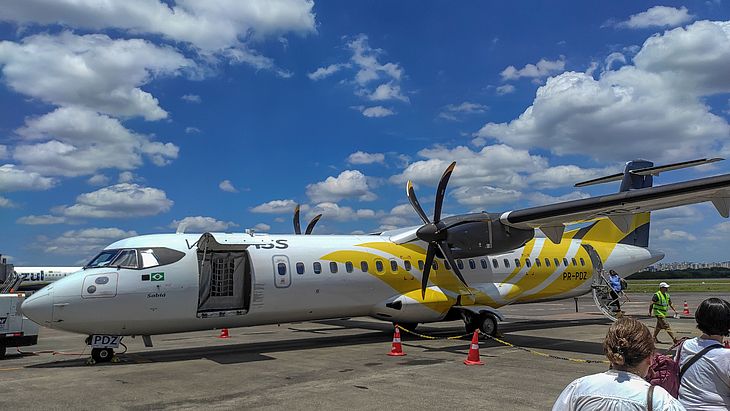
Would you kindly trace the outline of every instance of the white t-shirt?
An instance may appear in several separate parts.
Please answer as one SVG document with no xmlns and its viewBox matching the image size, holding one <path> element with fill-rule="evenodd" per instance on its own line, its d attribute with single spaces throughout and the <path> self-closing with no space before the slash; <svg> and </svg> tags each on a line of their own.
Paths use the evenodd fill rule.
<svg viewBox="0 0 730 411">
<path fill-rule="evenodd" d="M 610 370 L 602 373 L 586 376 L 575 380 L 564 389 L 553 406 L 553 411 L 647 411 L 647 395 L 650 385 L 642 378 L 629 372 Z M 662 387 L 656 386 L 653 393 L 653 410 L 658 411 L 681 411 L 686 409 Z"/>
<path fill-rule="evenodd" d="M 717 348 L 710 351 L 688 368 L 682 378 L 679 393 L 679 399 L 687 410 L 730 410 L 730 349 Z M 707 347 L 715 344 L 719 344 L 716 340 L 704 339 L 697 337 L 684 342 L 680 352 L 680 367 L 684 365 L 691 357 Z"/>
</svg>

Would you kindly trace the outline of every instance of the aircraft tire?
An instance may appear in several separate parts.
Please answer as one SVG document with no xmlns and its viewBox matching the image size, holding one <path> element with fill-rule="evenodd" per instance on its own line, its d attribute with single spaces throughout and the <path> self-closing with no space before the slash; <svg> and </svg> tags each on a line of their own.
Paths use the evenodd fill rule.
<svg viewBox="0 0 730 411">
<path fill-rule="evenodd" d="M 92 359 L 98 363 L 109 362 L 111 361 L 114 355 L 114 350 L 110 348 L 92 348 L 91 355 Z"/>
<path fill-rule="evenodd" d="M 494 336 L 498 333 L 498 324 L 497 320 L 495 316 L 491 314 L 483 314 L 481 321 L 479 324 L 479 328 L 481 332 L 487 335 Z"/>
</svg>

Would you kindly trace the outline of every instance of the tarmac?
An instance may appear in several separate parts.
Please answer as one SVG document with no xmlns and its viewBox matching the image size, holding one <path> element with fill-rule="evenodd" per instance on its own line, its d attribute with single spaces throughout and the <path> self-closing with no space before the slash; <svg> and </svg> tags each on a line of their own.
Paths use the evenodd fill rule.
<svg viewBox="0 0 730 411">
<path fill-rule="evenodd" d="M 469 350 L 470 338 L 448 340 L 443 337 L 465 334 L 462 322 L 452 322 L 420 325 L 416 332 L 441 338 L 433 340 L 402 333 L 404 357 L 388 357 L 393 335 L 392 324 L 368 318 L 354 318 L 231 329 L 229 339 L 219 339 L 217 330 L 153 336 L 154 348 L 145 348 L 141 339 L 124 338 L 128 350 L 118 355 L 120 362 L 90 366 L 84 364 L 90 353 L 83 343 L 84 336 L 42 328 L 37 346 L 22 348 L 24 355 L 9 347 L 7 360 L 0 361 L 0 409 L 24 410 L 67 409 L 147 410 L 152 409 L 288 409 L 305 410 L 338 409 L 377 410 L 405 408 L 436 409 L 470 407 L 491 410 L 548 410 L 563 388 L 575 378 L 605 370 L 608 365 L 553 358 L 544 355 L 591 361 L 604 360 L 601 343 L 610 322 L 601 315 L 588 295 L 578 299 L 578 313 L 574 299 L 552 302 L 510 306 L 501 309 L 507 320 L 499 325 L 504 341 L 539 353 L 532 353 L 482 338 L 479 349 L 484 366 L 466 366 L 463 362 Z M 650 294 L 634 295 L 624 305 L 625 312 L 653 326 L 655 321 L 647 316 Z M 684 338 L 698 335 L 693 318 L 670 319 L 671 326 Z M 700 293 L 672 294 L 675 306 L 681 314 L 683 301 L 687 300 L 692 312 L 708 294 Z M 668 336 L 662 332 L 659 340 L 668 341 Z"/>
</svg>

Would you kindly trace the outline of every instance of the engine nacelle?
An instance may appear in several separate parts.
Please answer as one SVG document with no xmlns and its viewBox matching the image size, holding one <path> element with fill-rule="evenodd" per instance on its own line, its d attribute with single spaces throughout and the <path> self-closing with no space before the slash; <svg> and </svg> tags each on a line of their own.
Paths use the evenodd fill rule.
<svg viewBox="0 0 730 411">
<path fill-rule="evenodd" d="M 418 292 L 418 300 L 404 295 L 397 295 L 374 306 L 371 311 L 370 315 L 379 319 L 396 323 L 423 323 L 440 321 L 445 317 L 451 307 L 456 303 L 455 299 L 449 297 L 435 287 L 431 287 L 427 289 L 425 301 L 420 299 L 420 289 Z"/>
<path fill-rule="evenodd" d="M 476 213 L 445 218 L 442 222 L 448 226 L 448 233 L 447 242 L 451 248 L 455 258 L 467 258 L 493 254 L 497 254 L 513 250 L 523 246 L 534 237 L 534 229 L 519 229 L 502 224 L 498 214 L 482 213 Z"/>
</svg>

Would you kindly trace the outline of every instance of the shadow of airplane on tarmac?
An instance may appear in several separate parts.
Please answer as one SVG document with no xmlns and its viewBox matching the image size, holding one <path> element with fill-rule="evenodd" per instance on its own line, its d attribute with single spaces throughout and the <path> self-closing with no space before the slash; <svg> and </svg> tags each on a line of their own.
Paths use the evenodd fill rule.
<svg viewBox="0 0 730 411">
<path fill-rule="evenodd" d="M 135 364 L 186 361 L 200 359 L 205 359 L 221 364 L 235 364 L 276 359 L 266 353 L 308 350 L 342 346 L 352 346 L 388 343 L 393 329 L 392 324 L 346 319 L 334 320 L 320 321 L 316 323 L 329 326 L 318 329 L 298 329 L 294 326 L 289 328 L 294 332 L 335 333 L 339 330 L 331 326 L 340 326 L 344 329 L 363 329 L 368 331 L 356 334 L 344 335 L 333 335 L 250 343 L 231 344 L 201 347 L 154 350 L 131 353 L 118 353 L 121 364 Z M 531 348 L 600 355 L 602 351 L 601 344 L 554 338 L 513 335 L 509 335 L 510 332 L 585 325 L 608 324 L 608 319 L 588 319 L 584 320 L 569 320 L 551 321 L 539 320 L 504 324 L 501 331 L 509 336 L 504 338 L 515 345 Z M 445 328 L 424 326 L 418 331 L 432 336 L 443 338 L 464 333 L 463 326 Z M 421 347 L 425 350 L 435 352 L 439 351 L 465 353 L 469 349 L 468 337 L 449 347 L 441 348 L 412 343 L 408 345 Z M 70 360 L 64 360 L 32 365 L 26 368 L 57 368 L 85 366 L 85 361 L 82 357 Z M 483 341 L 482 347 L 486 349 L 503 346 L 495 341 Z M 422 341 L 417 337 L 402 333 L 404 341 Z"/>
</svg>

